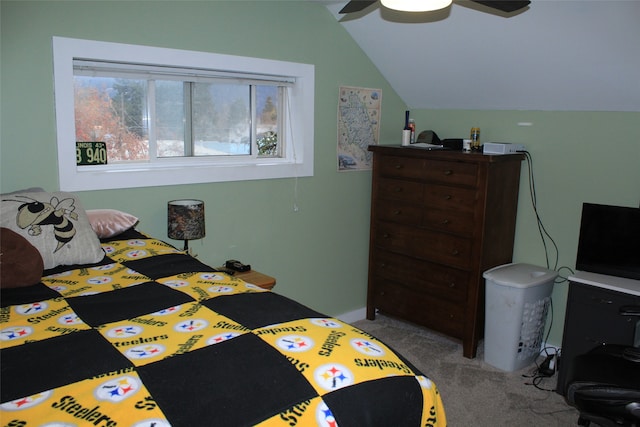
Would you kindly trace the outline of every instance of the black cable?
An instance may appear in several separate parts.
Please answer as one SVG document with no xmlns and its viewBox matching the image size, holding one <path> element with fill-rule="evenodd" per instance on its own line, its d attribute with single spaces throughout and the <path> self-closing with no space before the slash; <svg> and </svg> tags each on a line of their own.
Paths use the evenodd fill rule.
<svg viewBox="0 0 640 427">
<path fill-rule="evenodd" d="M 547 245 L 545 235 L 553 245 L 555 252 L 555 262 L 552 269 L 556 271 L 559 258 L 559 250 L 557 244 L 548 232 L 545 227 L 539 214 L 537 206 L 537 199 L 533 169 L 533 160 L 531 154 L 527 151 L 523 151 L 526 159 L 529 172 L 529 182 L 532 205 L 536 218 L 538 229 L 544 248 L 547 268 L 551 269 L 549 258 L 549 251 Z"/>
<path fill-rule="evenodd" d="M 568 281 L 568 278 L 561 275 L 562 270 L 567 269 L 572 275 L 574 272 L 571 268 L 564 266 L 558 267 L 559 257 L 559 249 L 555 241 L 544 225 L 538 210 L 537 201 L 537 196 L 533 168 L 533 159 L 531 155 L 528 151 L 522 151 L 527 161 L 530 194 L 532 206 L 536 219 L 539 234 L 544 248 L 546 264 L 547 268 L 558 272 L 558 276 L 554 279 L 554 283 L 560 283 Z M 524 384 L 532 385 L 538 389 L 544 391 L 555 391 L 555 389 L 544 388 L 541 384 L 544 379 L 553 377 L 558 370 L 558 365 L 561 352 L 561 348 L 545 347 L 539 351 L 538 358 L 544 354 L 546 363 L 542 364 L 548 364 L 549 356 L 554 355 L 556 364 L 553 368 L 553 373 L 549 376 L 549 365 L 544 369 L 535 361 L 536 366 L 530 375 L 523 375 L 523 377 L 532 379 L 531 381 Z M 544 338 L 545 342 L 548 342 L 554 319 L 553 299 L 549 297 L 549 308 L 550 312 L 549 321 L 549 327 Z M 555 259 L 552 267 L 550 259 L 550 249 L 547 243 L 547 239 L 551 244 L 555 252 Z M 550 355 L 549 351 L 550 349 L 554 350 Z"/>
<path fill-rule="evenodd" d="M 542 391 L 549 391 L 553 392 L 556 389 L 550 388 L 546 388 L 541 385 L 544 379 L 552 378 L 558 370 L 556 365 L 553 368 L 553 374 L 545 373 L 543 367 L 538 364 L 537 360 L 534 360 L 535 366 L 529 375 L 521 375 L 525 378 L 531 379 L 531 381 L 523 383 L 526 385 L 532 385 L 536 388 Z M 539 351 L 539 357 L 544 353 L 545 359 L 543 366 L 549 357 L 549 356 L 556 355 L 556 364 L 557 362 L 558 350 L 553 347 L 545 347 Z M 552 351 L 550 354 L 550 350 Z"/>
<path fill-rule="evenodd" d="M 570 268 L 566 266 L 562 266 L 557 269 L 559 274 L 553 282 L 558 284 L 561 283 L 568 282 L 569 280 L 568 276 L 564 277 L 563 275 L 562 277 L 561 271 L 564 269 L 568 270 L 570 275 L 573 275 L 575 272 Z"/>
</svg>

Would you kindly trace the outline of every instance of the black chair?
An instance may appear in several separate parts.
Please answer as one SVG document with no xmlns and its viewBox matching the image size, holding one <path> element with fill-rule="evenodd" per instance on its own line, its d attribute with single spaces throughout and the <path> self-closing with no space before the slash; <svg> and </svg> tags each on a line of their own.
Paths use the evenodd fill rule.
<svg viewBox="0 0 640 427">
<path fill-rule="evenodd" d="M 617 345 L 602 345 L 583 355 L 577 357 L 568 378 L 566 393 L 566 398 L 569 404 L 577 408 L 580 412 L 578 424 L 584 426 L 589 426 L 591 422 L 606 427 L 640 427 L 640 348 Z"/>
</svg>

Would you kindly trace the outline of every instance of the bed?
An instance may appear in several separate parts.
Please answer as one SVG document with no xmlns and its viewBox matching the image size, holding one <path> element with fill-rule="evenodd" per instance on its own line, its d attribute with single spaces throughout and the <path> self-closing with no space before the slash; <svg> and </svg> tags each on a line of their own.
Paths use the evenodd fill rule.
<svg viewBox="0 0 640 427">
<path fill-rule="evenodd" d="M 35 191 L 2 195 L 0 218 L 2 224 L 0 356 L 1 363 L 0 420 L 2 426 L 245 426 L 446 426 L 444 409 L 436 385 L 401 355 L 374 337 L 346 323 L 323 314 L 283 296 L 216 270 L 169 244 L 139 231 L 136 217 L 119 211 L 101 212 L 101 221 L 92 217 L 73 194 Z"/>
</svg>

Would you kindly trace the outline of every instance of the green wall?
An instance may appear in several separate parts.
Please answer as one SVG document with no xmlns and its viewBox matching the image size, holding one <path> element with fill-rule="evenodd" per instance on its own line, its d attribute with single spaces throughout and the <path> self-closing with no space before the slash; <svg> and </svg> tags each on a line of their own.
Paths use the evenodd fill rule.
<svg viewBox="0 0 640 427">
<path fill-rule="evenodd" d="M 323 6 L 308 1 L 208 2 L 170 1 L 111 2 L 91 1 L 1 1 L 1 73 L 0 190 L 4 192 L 36 185 L 57 191 L 56 147 L 53 99 L 51 36 L 60 36 L 252 56 L 316 64 L 315 175 L 309 178 L 176 186 L 78 193 L 86 208 L 110 207 L 129 211 L 142 218 L 140 229 L 166 239 L 166 202 L 170 199 L 196 197 L 206 201 L 207 237 L 191 244 L 201 260 L 214 265 L 232 257 L 252 264 L 255 268 L 278 278 L 275 290 L 334 316 L 365 306 L 371 172 L 336 173 L 337 93 L 340 85 L 380 88 L 383 94 L 381 142 L 398 143 L 405 105 L 346 32 Z M 435 129 L 441 137 L 466 137 L 471 126 L 481 126 L 483 141 L 522 142 L 532 154 L 539 214 L 560 248 L 559 265 L 574 266 L 580 207 L 583 201 L 637 206 L 640 199 L 640 144 L 638 136 L 639 113 L 506 111 L 413 110 L 418 129 Z M 530 201 L 526 165 L 523 169 L 514 261 L 546 265 Z M 554 288 L 555 320 L 550 342 L 560 344 L 567 284 L 561 284 Z M 532 122 L 530 127 L 517 126 L 517 122 Z"/>
<path fill-rule="evenodd" d="M 342 85 L 382 88 L 383 100 L 381 135 L 386 138 L 396 134 L 397 118 L 402 117 L 405 106 L 357 45 L 324 7 L 312 2 L 218 2 L 157 1 L 123 2 L 78 1 L 12 2 L 2 1 L 2 71 L 1 189 L 5 192 L 36 185 L 57 191 L 57 174 L 51 36 L 59 36 L 251 56 L 314 64 L 316 77 L 315 108 L 315 175 L 309 178 L 256 181 L 86 192 L 79 193 L 85 208 L 115 208 L 128 211 L 141 218 L 140 229 L 166 239 L 166 201 L 178 198 L 202 198 L 206 203 L 207 237 L 191 244 L 200 259 L 209 264 L 218 265 L 228 258 L 239 259 L 278 279 L 275 290 L 334 316 L 364 307 L 366 294 L 370 189 L 370 171 L 338 173 L 336 155 L 338 88 Z M 300 209 L 294 213 L 294 202 Z"/>
<path fill-rule="evenodd" d="M 545 228 L 558 246 L 558 267 L 566 266 L 574 270 L 582 203 L 587 202 L 638 207 L 640 202 L 640 140 L 638 129 L 640 122 L 640 113 L 633 112 L 485 111 L 467 110 L 412 110 L 418 129 L 433 129 L 442 138 L 468 138 L 471 126 L 481 127 L 481 142 L 509 142 L 523 144 L 533 159 L 532 167 L 538 213 Z M 528 165 L 523 161 L 521 175 L 517 224 L 513 261 L 546 267 L 547 263 L 544 246 L 538 231 L 531 196 Z M 556 345 L 561 344 L 568 285 L 564 282 L 555 285 L 553 294 L 554 316 L 549 342 Z M 546 239 L 551 269 L 556 265 L 556 252 L 551 241 Z M 565 277 L 571 273 L 562 268 L 561 275 Z M 520 126 L 523 122 L 532 126 Z"/>
</svg>

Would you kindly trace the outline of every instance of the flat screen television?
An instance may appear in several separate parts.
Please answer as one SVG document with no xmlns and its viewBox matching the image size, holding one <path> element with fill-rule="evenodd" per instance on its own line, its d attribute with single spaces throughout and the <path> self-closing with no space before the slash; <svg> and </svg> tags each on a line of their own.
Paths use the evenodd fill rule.
<svg viewBox="0 0 640 427">
<path fill-rule="evenodd" d="M 625 207 L 585 203 L 584 202 L 582 212 L 576 266 L 577 270 L 603 274 L 640 280 L 640 208 Z"/>
</svg>

